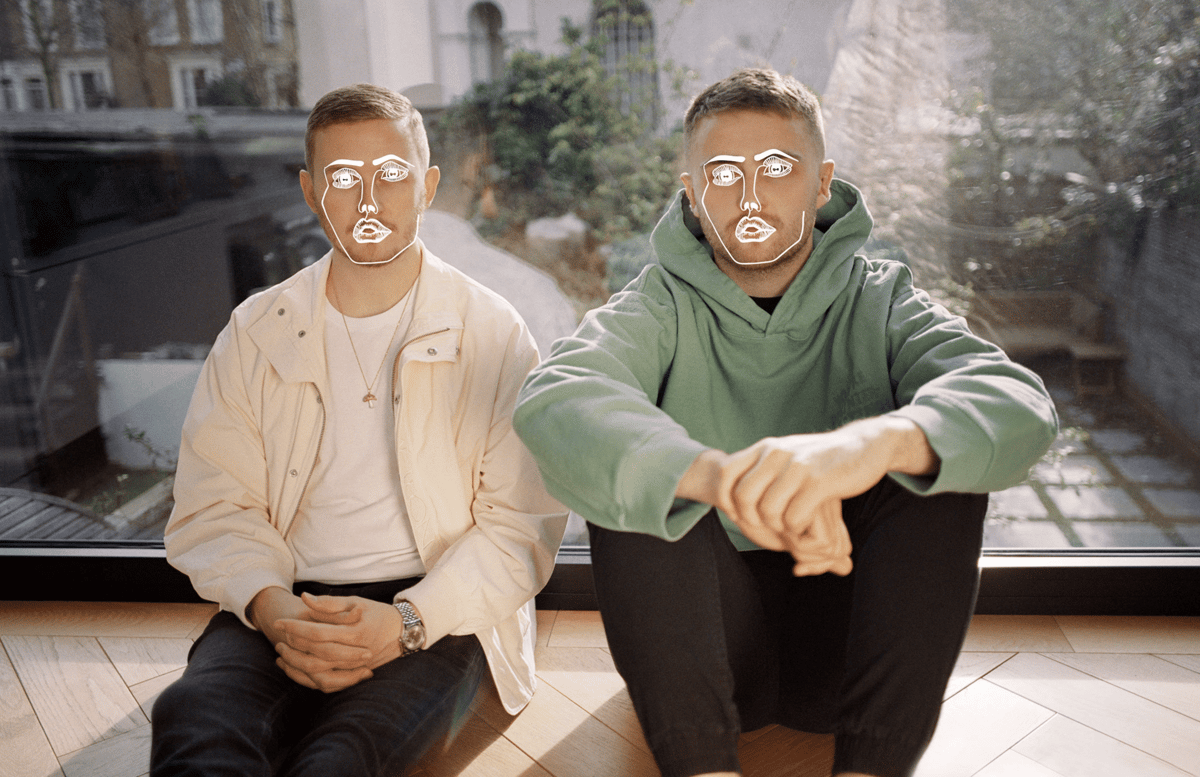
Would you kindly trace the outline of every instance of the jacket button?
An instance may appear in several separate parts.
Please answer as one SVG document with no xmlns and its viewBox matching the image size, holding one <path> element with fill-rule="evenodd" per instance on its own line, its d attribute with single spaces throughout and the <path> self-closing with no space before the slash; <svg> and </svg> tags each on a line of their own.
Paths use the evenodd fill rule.
<svg viewBox="0 0 1200 777">
<path fill-rule="evenodd" d="M 298 475 L 298 470 L 294 469 L 292 469 L 289 474 L 293 477 L 299 476 Z"/>
<path fill-rule="evenodd" d="M 285 313 L 285 309 L 283 308 L 279 308 L 281 309 L 278 309 L 277 314 L 282 317 Z"/>
<path fill-rule="evenodd" d="M 301 329 L 298 333 L 298 337 L 302 338 L 306 335 L 306 331 Z"/>
<path fill-rule="evenodd" d="M 437 349 L 433 347 L 431 347 L 427 349 L 427 353 L 430 355 L 436 355 L 437 353 Z"/>
</svg>

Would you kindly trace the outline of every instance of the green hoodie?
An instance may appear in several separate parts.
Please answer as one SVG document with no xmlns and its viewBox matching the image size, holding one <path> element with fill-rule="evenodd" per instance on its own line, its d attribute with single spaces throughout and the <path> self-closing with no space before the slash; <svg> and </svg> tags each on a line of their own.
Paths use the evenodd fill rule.
<svg viewBox="0 0 1200 777">
<path fill-rule="evenodd" d="M 710 447 L 734 453 L 766 437 L 829 431 L 854 420 L 889 413 L 913 420 L 924 432 L 942 464 L 936 477 L 890 476 L 915 493 L 995 491 L 1019 483 L 1056 437 L 1057 419 L 1051 400 L 1038 376 L 1007 359 L 999 348 L 973 335 L 965 324 L 912 285 L 911 273 L 903 263 L 856 257 L 873 224 L 859 191 L 844 181 L 834 180 L 831 201 L 818 211 L 812 255 L 769 315 L 715 265 L 709 245 L 677 195 L 651 236 L 658 260 L 602 307 L 588 313 L 574 335 L 556 341 L 549 356 L 526 379 L 514 417 L 514 428 L 535 456 L 549 492 L 595 525 L 675 539 L 687 532 L 711 506 L 673 497 L 679 481 L 697 455 Z M 756 548 L 722 515 L 727 531 L 739 549 Z"/>
</svg>

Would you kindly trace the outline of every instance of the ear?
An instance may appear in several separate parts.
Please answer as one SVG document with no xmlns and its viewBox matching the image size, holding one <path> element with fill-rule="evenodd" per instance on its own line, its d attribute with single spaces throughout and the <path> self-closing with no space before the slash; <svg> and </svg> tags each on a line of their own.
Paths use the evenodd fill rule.
<svg viewBox="0 0 1200 777">
<path fill-rule="evenodd" d="M 307 170 L 302 169 L 299 174 L 300 185 L 306 202 L 314 214 L 320 215 L 315 194 L 312 177 Z"/>
<path fill-rule="evenodd" d="M 425 198 L 424 205 L 426 208 L 430 206 L 434 200 L 440 178 L 440 169 L 436 166 L 430 166 L 425 173 Z"/>
<path fill-rule="evenodd" d="M 686 195 L 694 213 L 697 206 L 697 201 L 694 195 L 692 176 L 687 172 L 683 172 L 679 176 L 684 185 Z"/>
<path fill-rule="evenodd" d="M 821 165 L 819 172 L 819 187 L 817 199 L 817 208 L 819 209 L 829 202 L 831 198 L 831 183 L 833 179 L 835 163 L 831 160 L 825 160 Z"/>
</svg>

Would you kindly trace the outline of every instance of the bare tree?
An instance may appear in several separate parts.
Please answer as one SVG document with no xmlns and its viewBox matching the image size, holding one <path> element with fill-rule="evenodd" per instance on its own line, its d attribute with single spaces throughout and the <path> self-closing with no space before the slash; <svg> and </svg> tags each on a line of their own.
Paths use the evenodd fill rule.
<svg viewBox="0 0 1200 777">
<path fill-rule="evenodd" d="M 173 0 L 104 0 L 107 40 L 110 50 L 123 53 L 132 62 L 141 94 L 141 104 L 149 108 L 166 107 L 160 105 L 153 88 L 153 72 L 158 64 L 151 56 L 153 42 L 153 31 L 165 23 L 175 11 Z"/>
<path fill-rule="evenodd" d="M 69 20 L 65 3 L 59 0 L 5 0 L 6 13 L 18 19 L 18 24 L 12 32 L 14 48 L 23 48 L 38 60 L 42 70 L 49 109 L 61 108 L 58 85 L 58 67 L 60 46 L 64 44 L 70 29 Z"/>
</svg>

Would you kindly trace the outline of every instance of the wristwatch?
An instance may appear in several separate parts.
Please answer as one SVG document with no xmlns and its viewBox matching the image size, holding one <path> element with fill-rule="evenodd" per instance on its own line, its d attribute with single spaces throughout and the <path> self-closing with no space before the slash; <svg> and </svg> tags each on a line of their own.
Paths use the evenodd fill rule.
<svg viewBox="0 0 1200 777">
<path fill-rule="evenodd" d="M 416 610 L 410 602 L 404 599 L 397 601 L 394 605 L 402 616 L 404 628 L 399 639 L 399 644 L 401 652 L 401 657 L 407 656 L 424 648 L 426 636 L 426 631 L 421 619 Z"/>
</svg>

